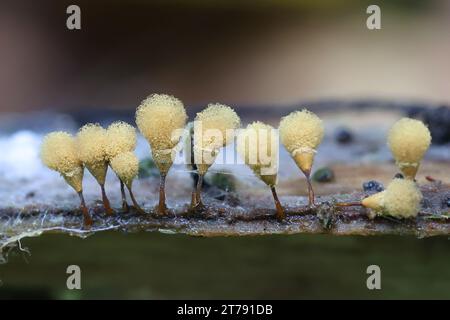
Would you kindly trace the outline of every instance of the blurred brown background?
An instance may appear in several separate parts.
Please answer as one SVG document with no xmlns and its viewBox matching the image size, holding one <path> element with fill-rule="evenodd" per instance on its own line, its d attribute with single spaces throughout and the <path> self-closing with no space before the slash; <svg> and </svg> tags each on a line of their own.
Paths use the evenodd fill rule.
<svg viewBox="0 0 450 320">
<path fill-rule="evenodd" d="M 366 28 L 366 7 L 375 1 L 312 1 L 277 1 L 273 0 L 225 1 L 150 1 L 138 0 L 124 1 L 88 0 L 66 1 L 45 1 L 3 0 L 0 5 L 0 112 L 22 112 L 47 109 L 65 110 L 82 108 L 134 108 L 150 92 L 172 93 L 189 105 L 199 105 L 212 101 L 251 106 L 294 104 L 299 101 L 330 98 L 355 98 L 366 97 L 425 101 L 435 103 L 447 103 L 450 99 L 450 41 L 450 5 L 448 1 L 376 1 L 382 11 L 382 30 L 371 31 Z M 71 4 L 80 5 L 82 13 L 82 31 L 66 30 L 66 7 Z"/>
</svg>

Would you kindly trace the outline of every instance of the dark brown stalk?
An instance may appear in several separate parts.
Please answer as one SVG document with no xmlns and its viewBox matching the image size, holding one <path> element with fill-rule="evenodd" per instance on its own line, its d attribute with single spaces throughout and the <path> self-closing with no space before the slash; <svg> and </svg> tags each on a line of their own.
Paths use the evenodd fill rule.
<svg viewBox="0 0 450 320">
<path fill-rule="evenodd" d="M 125 190 L 125 186 L 122 180 L 120 179 L 119 178 L 120 182 L 120 186 L 122 199 L 122 210 L 124 213 L 128 213 L 129 211 L 129 206 L 127 202 Z"/>
<path fill-rule="evenodd" d="M 203 204 L 201 195 L 203 182 L 203 174 L 199 174 L 196 188 L 196 202 L 195 207 L 198 208 L 203 208 L 204 206 Z"/>
<path fill-rule="evenodd" d="M 165 197 L 165 184 L 166 176 L 165 174 L 161 174 L 160 177 L 159 195 L 158 214 L 161 215 L 165 215 L 167 210 L 166 202 Z"/>
<path fill-rule="evenodd" d="M 146 214 L 146 213 L 139 205 L 135 198 L 131 187 L 128 187 L 128 189 L 130 196 L 131 199 L 134 207 L 140 214 Z"/>
<path fill-rule="evenodd" d="M 106 215 L 113 215 L 114 213 L 113 209 L 112 209 L 108 198 L 106 194 L 104 184 L 101 184 L 102 200 L 105 210 Z"/>
<path fill-rule="evenodd" d="M 193 191 L 192 190 L 191 199 L 191 204 L 190 206 L 192 210 L 196 205 L 197 203 L 197 193 L 195 187 Z"/>
<path fill-rule="evenodd" d="M 310 176 L 310 172 L 304 172 L 307 181 L 308 189 L 308 196 L 309 206 L 314 206 L 315 204 L 315 198 L 314 191 L 312 185 Z"/>
<path fill-rule="evenodd" d="M 85 203 L 84 197 L 82 191 L 78 192 L 78 193 L 80 200 L 80 208 L 82 212 L 83 216 L 83 221 L 84 225 L 86 228 L 90 228 L 92 226 L 93 222 L 93 221 L 89 213 L 89 211 Z"/>
<path fill-rule="evenodd" d="M 277 194 L 276 190 L 274 186 L 271 186 L 271 189 L 275 204 L 276 208 L 276 217 L 278 221 L 283 221 L 286 217 L 286 215 L 282 206 L 277 195 Z"/>
</svg>

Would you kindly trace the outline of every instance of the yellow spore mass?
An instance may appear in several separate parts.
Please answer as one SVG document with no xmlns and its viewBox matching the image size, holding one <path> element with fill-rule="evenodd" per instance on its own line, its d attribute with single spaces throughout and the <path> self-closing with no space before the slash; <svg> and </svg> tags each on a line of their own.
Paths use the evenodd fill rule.
<svg viewBox="0 0 450 320">
<path fill-rule="evenodd" d="M 297 164 L 303 172 L 309 173 L 312 167 L 313 162 L 316 149 L 323 139 L 324 131 L 322 120 L 317 115 L 305 109 L 304 110 L 293 112 L 281 119 L 279 127 L 279 132 L 282 143 L 291 154 Z"/>
<path fill-rule="evenodd" d="M 104 183 L 107 169 L 108 159 L 106 152 L 107 139 L 106 130 L 98 124 L 93 124 L 89 123 L 80 128 L 77 134 L 77 141 L 80 159 L 91 173 L 102 186 Z"/>
<path fill-rule="evenodd" d="M 213 104 L 209 104 L 207 108 L 197 114 L 194 123 L 194 158 L 200 174 L 204 174 L 212 164 L 220 149 L 233 141 L 234 135 L 234 131 L 240 127 L 240 119 L 236 112 L 231 107 L 218 103 Z"/>
<path fill-rule="evenodd" d="M 402 179 L 394 179 L 389 185 L 386 190 L 386 194 L 384 198 L 384 204 L 386 209 L 389 214 L 393 216 L 406 218 L 410 217 L 414 217 L 418 214 L 420 207 L 420 203 L 422 199 L 422 195 L 418 188 L 417 189 L 416 183 L 410 180 Z"/>
<path fill-rule="evenodd" d="M 394 179 L 389 185 L 386 190 L 366 198 L 362 202 L 363 206 L 373 209 L 380 215 L 388 215 L 400 218 L 408 218 L 417 216 L 420 209 L 420 203 L 422 199 L 422 194 L 414 182 L 407 179 Z"/>
<path fill-rule="evenodd" d="M 78 154 L 76 140 L 72 135 L 66 132 L 58 131 L 60 132 L 52 132 L 45 136 L 41 148 L 40 155 L 43 163 L 49 168 L 60 173 L 64 178 L 68 184 L 74 188 L 76 192 L 81 192 L 82 188 L 83 170 L 83 166 Z"/>
<path fill-rule="evenodd" d="M 162 174 L 166 174 L 170 168 L 173 162 L 173 149 L 178 144 L 182 134 L 182 129 L 186 126 L 187 116 L 183 103 L 178 99 L 172 96 L 163 94 L 152 94 L 141 103 L 136 112 L 136 123 L 140 131 L 149 143 L 152 150 L 153 159 Z"/>
<path fill-rule="evenodd" d="M 278 136 L 275 129 L 271 126 L 258 121 L 256 121 L 248 125 L 245 129 L 240 131 L 237 140 L 237 150 L 238 152 L 245 162 L 261 180 L 269 186 L 275 186 L 277 182 L 278 158 L 278 150 L 279 146 L 278 141 Z"/>
<path fill-rule="evenodd" d="M 129 188 L 131 188 L 132 181 L 135 179 L 138 174 L 139 168 L 139 163 L 138 159 L 133 152 L 125 152 L 119 154 L 113 158 L 112 158 L 110 163 L 113 170 L 117 175 L 125 184 Z"/>
<path fill-rule="evenodd" d="M 109 161 L 116 156 L 122 153 L 132 151 L 136 148 L 136 131 L 134 127 L 125 122 L 121 121 L 116 121 L 109 126 L 106 131 L 106 154 Z"/>
</svg>

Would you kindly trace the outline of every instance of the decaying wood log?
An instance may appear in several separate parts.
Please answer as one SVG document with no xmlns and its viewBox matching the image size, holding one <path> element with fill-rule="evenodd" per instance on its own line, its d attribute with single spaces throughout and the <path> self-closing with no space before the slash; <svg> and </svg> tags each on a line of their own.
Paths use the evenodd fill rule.
<svg viewBox="0 0 450 320">
<path fill-rule="evenodd" d="M 36 236 L 46 233 L 62 233 L 83 237 L 102 231 L 111 230 L 120 230 L 128 232 L 147 231 L 157 231 L 167 233 L 182 233 L 195 236 L 233 236 L 304 233 L 342 235 L 411 235 L 419 237 L 426 237 L 450 234 L 450 216 L 447 202 L 450 195 L 450 187 L 439 182 L 433 182 L 421 187 L 424 198 L 420 214 L 414 219 L 399 220 L 391 217 L 380 217 L 370 218 L 366 209 L 359 206 L 342 206 L 338 204 L 358 201 L 368 194 L 359 192 L 348 194 L 318 197 L 318 206 L 309 208 L 305 197 L 282 197 L 288 218 L 283 222 L 278 222 L 275 217 L 275 210 L 255 207 L 254 202 L 248 201 L 246 206 L 232 206 L 226 199 L 222 202 L 215 200 L 206 200 L 206 210 L 201 213 L 191 213 L 187 204 L 171 210 L 168 216 L 160 217 L 156 215 L 154 208 L 144 207 L 149 214 L 143 215 L 132 210 L 128 213 L 118 213 L 112 217 L 106 216 L 100 205 L 91 209 L 95 222 L 90 230 L 83 229 L 82 216 L 78 209 L 56 208 L 41 206 L 27 206 L 18 211 L 17 208 L 0 208 L 0 220 L 1 247 L 4 247 L 25 237 Z"/>
<path fill-rule="evenodd" d="M 121 200 L 118 183 L 113 175 L 107 179 L 107 191 L 117 214 L 106 218 L 101 204 L 94 203 L 99 196 L 98 184 L 87 174 L 83 183 L 86 198 L 95 222 L 90 230 L 83 229 L 82 215 L 78 208 L 78 198 L 59 176 L 51 174 L 47 169 L 36 167 L 32 173 L 21 174 L 24 165 L 40 162 L 38 158 L 0 168 L 0 252 L 17 243 L 20 239 L 48 233 L 61 233 L 83 237 L 107 230 L 119 230 L 127 232 L 154 231 L 202 236 L 234 236 L 305 233 L 341 235 L 372 235 L 395 234 L 425 237 L 450 234 L 450 191 L 448 167 L 450 157 L 447 146 L 432 146 L 420 167 L 420 172 L 416 178 L 424 195 L 421 212 L 416 219 L 400 220 L 389 217 L 370 218 L 366 209 L 358 206 L 339 207 L 336 203 L 359 201 L 369 194 L 360 191 L 364 182 L 375 180 L 387 185 L 397 172 L 386 144 L 387 129 L 409 109 L 393 103 L 382 103 L 378 101 L 362 103 L 332 101 L 324 104 L 307 104 L 313 111 L 320 112 L 327 123 L 328 132 L 315 162 L 316 169 L 326 166 L 335 172 L 334 180 L 326 183 L 314 183 L 318 206 L 309 209 L 306 197 L 289 195 L 305 195 L 306 183 L 288 153 L 280 150 L 280 169 L 277 190 L 288 217 L 283 223 L 275 220 L 275 208 L 268 189 L 262 184 L 258 186 L 253 174 L 231 166 L 229 171 L 236 179 L 235 194 L 222 191 L 205 195 L 206 210 L 201 214 L 190 214 L 188 205 L 192 182 L 188 172 L 182 172 L 186 167 L 174 167 L 170 175 L 169 214 L 166 218 L 156 216 L 154 208 L 158 182 L 152 175 L 135 182 L 135 196 L 148 214 L 143 216 L 133 209 L 128 213 L 121 213 Z M 263 108 L 245 109 L 247 122 L 260 117 L 275 125 L 279 122 L 279 117 L 293 110 L 271 107 L 262 113 Z M 341 145 L 335 141 L 334 133 L 344 123 L 355 138 L 352 143 Z M 25 133 L 25 139 L 31 143 L 17 146 L 14 137 L 7 141 L 10 147 L 32 149 L 42 137 L 35 134 Z M 425 176 L 432 176 L 445 182 L 426 182 Z M 148 154 L 148 150 L 137 144 L 141 154 Z M 36 116 L 27 121 L 19 123 L 35 124 Z M 75 130 L 77 126 L 64 125 L 69 129 Z M 103 119 L 105 113 L 103 109 L 98 116 Z M 92 121 L 92 113 L 89 109 L 89 121 Z M 52 117 L 45 116 L 45 123 Z"/>
</svg>

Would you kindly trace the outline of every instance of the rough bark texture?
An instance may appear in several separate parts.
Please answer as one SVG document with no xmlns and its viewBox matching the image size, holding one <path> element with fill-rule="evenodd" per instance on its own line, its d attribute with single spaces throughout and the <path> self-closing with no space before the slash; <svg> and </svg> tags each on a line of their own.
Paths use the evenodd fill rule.
<svg viewBox="0 0 450 320">
<path fill-rule="evenodd" d="M 227 198 L 222 202 L 207 199 L 205 212 L 198 213 L 190 212 L 188 205 L 171 210 L 167 217 L 157 217 L 154 208 L 145 208 L 148 214 L 143 216 L 132 210 L 126 214 L 117 209 L 116 215 L 112 217 L 106 216 L 101 206 L 97 206 L 91 209 L 94 219 L 94 224 L 91 229 L 83 229 L 81 213 L 75 209 L 28 206 L 21 210 L 4 208 L 0 210 L 2 246 L 6 246 L 24 237 L 40 235 L 44 233 L 56 232 L 83 237 L 105 230 L 121 230 L 126 232 L 149 231 L 156 231 L 168 233 L 183 233 L 196 236 L 231 236 L 308 233 L 316 234 L 351 235 L 382 235 L 391 234 L 424 237 L 450 234 L 450 221 L 446 202 L 450 194 L 450 188 L 437 182 L 422 186 L 424 197 L 421 211 L 417 218 L 401 220 L 390 217 L 369 218 L 367 209 L 357 206 L 339 207 L 336 203 L 357 201 L 368 194 L 362 193 L 319 197 L 317 207 L 309 208 L 305 197 L 282 197 L 288 218 L 283 222 L 278 222 L 275 217 L 275 209 L 266 209 L 251 207 L 231 206 Z"/>
</svg>

